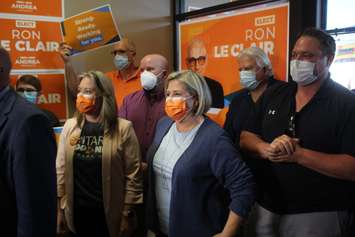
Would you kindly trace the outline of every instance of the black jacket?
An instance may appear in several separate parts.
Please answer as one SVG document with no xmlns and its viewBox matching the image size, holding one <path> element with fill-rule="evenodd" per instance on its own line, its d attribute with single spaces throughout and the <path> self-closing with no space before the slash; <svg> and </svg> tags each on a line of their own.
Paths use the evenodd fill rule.
<svg viewBox="0 0 355 237">
<path fill-rule="evenodd" d="M 0 205 L 1 235 L 11 237 L 54 237 L 56 234 L 56 172 L 55 168 L 56 146 L 52 129 L 46 116 L 37 108 L 16 94 L 12 89 L 9 89 L 0 100 Z"/>
</svg>

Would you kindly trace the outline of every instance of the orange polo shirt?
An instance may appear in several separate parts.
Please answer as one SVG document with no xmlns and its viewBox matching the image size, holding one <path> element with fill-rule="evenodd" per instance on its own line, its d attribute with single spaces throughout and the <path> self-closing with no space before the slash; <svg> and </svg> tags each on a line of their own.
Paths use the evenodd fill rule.
<svg viewBox="0 0 355 237">
<path fill-rule="evenodd" d="M 114 89 L 115 90 L 115 94 L 117 105 L 120 107 L 122 105 L 123 99 L 125 96 L 134 92 L 141 89 L 140 76 L 140 70 L 137 68 L 136 72 L 129 78 L 127 80 L 123 80 L 117 70 L 108 72 L 106 74 L 107 78 L 108 77 L 112 80 Z"/>
</svg>

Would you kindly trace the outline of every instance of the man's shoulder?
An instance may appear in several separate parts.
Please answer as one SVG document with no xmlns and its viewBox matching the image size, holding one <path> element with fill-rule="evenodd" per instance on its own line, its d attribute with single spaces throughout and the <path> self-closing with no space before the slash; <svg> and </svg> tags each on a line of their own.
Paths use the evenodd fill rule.
<svg viewBox="0 0 355 237">
<path fill-rule="evenodd" d="M 134 100 L 136 100 L 145 96 L 144 90 L 142 89 L 135 91 L 125 96 L 124 99 L 125 100 L 128 102 Z"/>
<path fill-rule="evenodd" d="M 108 78 L 112 80 L 113 78 L 117 77 L 118 74 L 116 70 L 111 70 L 113 71 L 109 71 L 104 74 L 108 77 Z"/>
<path fill-rule="evenodd" d="M 288 94 L 294 92 L 294 91 L 297 87 L 296 83 L 292 82 L 287 82 L 283 81 L 275 80 L 275 82 L 266 89 L 263 95 L 265 97 L 272 97 L 279 96 L 284 94 Z"/>
<path fill-rule="evenodd" d="M 18 96 L 18 97 L 15 98 L 12 110 L 10 111 L 9 116 L 13 117 L 16 120 L 26 119 L 26 118 L 39 115 L 42 116 L 46 117 L 46 115 L 36 106 L 28 102 L 24 99 Z"/>
<path fill-rule="evenodd" d="M 247 89 L 243 88 L 244 89 L 241 89 L 233 93 L 227 96 L 231 98 L 231 105 L 238 105 L 249 96 L 249 91 Z"/>
</svg>

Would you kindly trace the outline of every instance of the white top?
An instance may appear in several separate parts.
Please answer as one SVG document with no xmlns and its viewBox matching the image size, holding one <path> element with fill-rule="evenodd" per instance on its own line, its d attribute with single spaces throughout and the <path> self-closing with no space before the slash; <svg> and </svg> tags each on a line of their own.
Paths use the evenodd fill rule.
<svg viewBox="0 0 355 237">
<path fill-rule="evenodd" d="M 172 185 L 172 177 L 174 166 L 181 156 L 190 145 L 194 138 L 203 121 L 191 130 L 187 132 L 179 132 L 176 127 L 176 123 L 173 124 L 167 133 L 164 137 L 154 157 L 153 162 L 153 168 L 155 175 L 155 186 L 156 202 L 157 212 L 160 224 L 160 231 L 164 233 L 164 234 L 168 234 L 169 230 L 169 215 L 171 195 Z"/>
</svg>

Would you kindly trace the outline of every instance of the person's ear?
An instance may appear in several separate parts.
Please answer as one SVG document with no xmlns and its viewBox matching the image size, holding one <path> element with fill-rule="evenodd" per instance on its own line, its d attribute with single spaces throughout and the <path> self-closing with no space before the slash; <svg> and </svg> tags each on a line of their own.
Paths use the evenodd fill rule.
<svg viewBox="0 0 355 237">
<path fill-rule="evenodd" d="M 168 74 L 167 70 L 163 70 L 162 73 L 162 74 L 161 78 L 165 78 L 169 75 Z"/>
<path fill-rule="evenodd" d="M 329 68 L 332 63 L 334 59 L 334 55 L 331 55 L 327 56 L 327 65 Z"/>
</svg>

